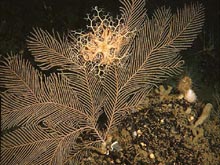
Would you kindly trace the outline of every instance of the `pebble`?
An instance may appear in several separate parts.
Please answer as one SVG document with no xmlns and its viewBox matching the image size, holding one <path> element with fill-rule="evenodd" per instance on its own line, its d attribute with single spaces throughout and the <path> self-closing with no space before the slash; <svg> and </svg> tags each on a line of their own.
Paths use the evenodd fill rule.
<svg viewBox="0 0 220 165">
<path fill-rule="evenodd" d="M 146 147 L 147 145 L 143 142 L 140 143 L 140 144 L 142 147 Z"/>
<path fill-rule="evenodd" d="M 190 122 L 194 120 L 194 116 L 190 116 L 188 119 Z"/>
<path fill-rule="evenodd" d="M 160 122 L 162 124 L 164 124 L 164 119 L 161 119 Z"/>
<path fill-rule="evenodd" d="M 137 130 L 137 134 L 139 138 L 142 134 L 142 131 L 141 130 Z"/>
<path fill-rule="evenodd" d="M 153 153 L 149 153 L 151 154 L 149 155 L 151 159 L 155 159 L 155 155 Z"/>
</svg>

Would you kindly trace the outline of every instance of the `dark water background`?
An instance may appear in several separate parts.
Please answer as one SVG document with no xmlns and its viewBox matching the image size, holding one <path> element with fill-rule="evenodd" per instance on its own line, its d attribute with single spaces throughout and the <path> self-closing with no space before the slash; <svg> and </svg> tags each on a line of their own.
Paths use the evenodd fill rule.
<svg viewBox="0 0 220 165">
<path fill-rule="evenodd" d="M 85 29 L 87 23 L 85 19 L 87 13 L 91 13 L 92 7 L 97 6 L 104 9 L 106 12 L 110 12 L 111 15 L 116 16 L 119 12 L 119 8 L 120 4 L 118 0 L 42 0 L 0 0 L 0 54 L 4 56 L 6 54 L 10 52 L 18 53 L 22 53 L 33 61 L 26 47 L 26 39 L 28 35 L 32 30 L 33 27 L 39 27 L 50 32 L 53 29 L 61 34 L 65 33 L 69 30 Z M 201 100 L 207 101 L 211 101 L 213 97 L 213 94 L 220 94 L 220 18 L 219 0 L 202 0 L 198 2 L 203 3 L 206 9 L 206 19 L 203 31 L 195 41 L 191 49 L 183 52 L 182 51 L 183 57 L 186 62 L 184 73 L 192 77 L 195 88 Z M 191 2 L 196 2 L 193 0 L 146 0 L 146 7 L 150 15 L 156 8 L 164 5 L 173 9 L 180 8 L 182 7 L 184 3 L 188 4 Z"/>
</svg>

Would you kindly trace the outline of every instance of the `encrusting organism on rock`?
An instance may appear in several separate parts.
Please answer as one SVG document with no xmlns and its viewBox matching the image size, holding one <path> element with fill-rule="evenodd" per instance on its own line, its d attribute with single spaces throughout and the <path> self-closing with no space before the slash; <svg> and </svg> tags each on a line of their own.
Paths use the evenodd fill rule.
<svg viewBox="0 0 220 165">
<path fill-rule="evenodd" d="M 196 101 L 197 97 L 195 93 L 192 89 L 192 79 L 190 77 L 186 76 L 182 78 L 179 82 L 178 87 L 177 87 L 180 92 L 183 96 L 185 100 L 191 103 Z"/>
</svg>

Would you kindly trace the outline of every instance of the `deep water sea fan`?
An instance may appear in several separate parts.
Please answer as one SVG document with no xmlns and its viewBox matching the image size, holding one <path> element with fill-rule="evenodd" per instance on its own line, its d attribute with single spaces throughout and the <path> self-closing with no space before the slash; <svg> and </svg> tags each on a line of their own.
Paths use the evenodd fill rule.
<svg viewBox="0 0 220 165">
<path fill-rule="evenodd" d="M 171 9 L 163 7 L 155 11 L 151 17 L 146 16 L 145 5 L 145 0 L 121 0 L 122 5 L 120 9 L 121 15 L 114 19 L 97 8 L 94 8 L 95 14 L 88 17 L 88 31 L 79 33 L 75 31 L 63 37 L 56 33 L 50 34 L 42 29 L 36 28 L 28 39 L 28 47 L 41 70 L 57 69 L 57 72 L 46 75 L 32 67 L 28 61 L 23 59 L 21 55 L 9 55 L 1 61 L 0 76 L 0 86 L 6 90 L 1 93 L 1 102 L 2 106 L 1 115 L 1 161 L 1 165 L 14 164 L 74 164 L 86 157 L 92 149 L 103 154 L 108 154 L 108 146 L 111 142 L 112 131 L 128 114 L 131 110 L 135 108 L 150 90 L 169 77 L 180 73 L 183 64 L 179 52 L 189 47 L 202 28 L 204 20 L 204 7 L 198 3 L 186 5 L 174 14 L 171 13 Z"/>
</svg>

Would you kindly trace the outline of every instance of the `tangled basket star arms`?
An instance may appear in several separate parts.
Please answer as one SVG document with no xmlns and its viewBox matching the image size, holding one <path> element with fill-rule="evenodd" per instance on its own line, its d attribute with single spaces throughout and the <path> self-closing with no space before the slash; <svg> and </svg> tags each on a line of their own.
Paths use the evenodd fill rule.
<svg viewBox="0 0 220 165">
<path fill-rule="evenodd" d="M 202 29 L 204 21 L 204 6 L 198 3 L 186 5 L 173 14 L 170 8 L 162 7 L 154 11 L 152 17 L 148 17 L 145 8 L 145 0 L 120 0 L 121 4 L 119 16 L 115 19 L 108 15 L 104 15 L 102 11 L 94 8 L 95 14 L 88 18 L 88 32 L 79 33 L 75 31 L 63 37 L 56 33 L 51 34 L 39 28 L 34 29 L 27 41 L 28 48 L 34 57 L 40 69 L 47 70 L 54 68 L 60 71 L 45 75 L 20 56 L 11 54 L 1 60 L 0 71 L 0 86 L 6 90 L 1 93 L 2 114 L 1 131 L 5 133 L 1 137 L 1 164 L 79 164 L 82 159 L 90 155 L 91 149 L 107 154 L 112 143 L 111 138 L 112 131 L 116 128 L 132 109 L 136 108 L 139 104 L 152 89 L 168 77 L 179 74 L 182 70 L 183 62 L 178 52 L 189 47 Z"/>
<path fill-rule="evenodd" d="M 107 15 L 102 19 L 100 15 L 102 13 L 96 6 L 94 9 L 96 13 L 98 14 L 93 16 L 93 18 L 88 17 L 89 22 L 90 20 L 90 24 L 87 29 L 91 29 L 91 32 L 85 34 L 79 33 L 78 38 L 78 42 L 76 45 L 79 47 L 81 56 L 83 57 L 85 61 L 88 61 L 98 63 L 101 65 L 109 65 L 113 64 L 118 60 L 122 59 L 124 57 L 120 57 L 120 53 L 119 52 L 122 47 L 128 43 L 132 36 L 132 33 L 134 36 L 134 31 L 130 32 L 127 28 L 122 22 L 122 18 L 118 19 L 117 18 L 115 22 L 112 17 L 110 17 Z M 123 54 L 126 55 L 128 54 Z"/>
</svg>

